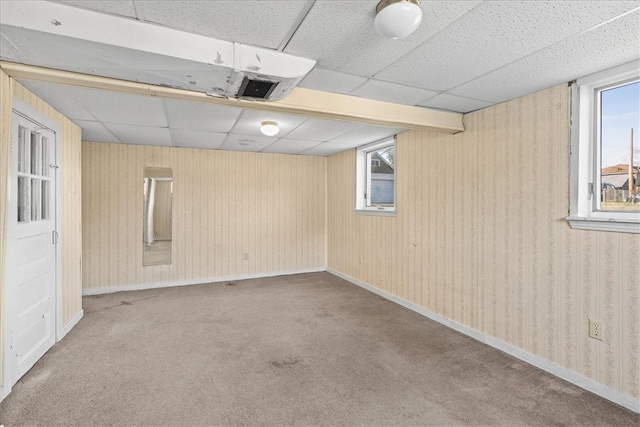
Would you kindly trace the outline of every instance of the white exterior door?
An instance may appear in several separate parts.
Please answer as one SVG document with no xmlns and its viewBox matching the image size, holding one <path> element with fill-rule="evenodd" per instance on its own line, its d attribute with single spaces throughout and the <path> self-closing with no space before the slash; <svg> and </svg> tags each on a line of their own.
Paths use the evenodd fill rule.
<svg viewBox="0 0 640 427">
<path fill-rule="evenodd" d="M 7 326 L 5 370 L 8 378 L 2 379 L 9 388 L 21 378 L 55 342 L 56 308 L 56 246 L 57 242 L 56 223 L 56 133 L 33 122 L 14 111 L 12 118 L 12 128 L 7 235 L 6 299 L 5 304 Z"/>
</svg>

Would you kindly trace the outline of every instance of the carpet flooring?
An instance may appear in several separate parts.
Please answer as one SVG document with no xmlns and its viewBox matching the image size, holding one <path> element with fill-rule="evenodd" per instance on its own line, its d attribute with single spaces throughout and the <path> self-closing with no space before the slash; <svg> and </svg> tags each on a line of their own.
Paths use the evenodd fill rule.
<svg viewBox="0 0 640 427">
<path fill-rule="evenodd" d="M 0 423 L 6 426 L 37 425 L 199 426 L 204 425 L 290 426 L 505 425 L 640 426 L 640 416 L 505 354 L 347 282 L 326 272 L 241 281 L 118 293 L 83 298 L 84 318 L 62 341 L 54 346 L 14 387 L 12 392 L 0 405 Z"/>
</svg>

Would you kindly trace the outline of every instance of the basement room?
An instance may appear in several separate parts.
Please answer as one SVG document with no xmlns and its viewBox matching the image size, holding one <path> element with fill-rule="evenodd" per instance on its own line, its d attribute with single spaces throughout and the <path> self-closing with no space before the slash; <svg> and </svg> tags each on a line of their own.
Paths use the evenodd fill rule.
<svg viewBox="0 0 640 427">
<path fill-rule="evenodd" d="M 0 426 L 423 426 L 510 425 L 639 426 L 640 416 L 640 1 L 248 0 L 183 1 L 111 0 L 14 1 L 0 2 Z"/>
</svg>

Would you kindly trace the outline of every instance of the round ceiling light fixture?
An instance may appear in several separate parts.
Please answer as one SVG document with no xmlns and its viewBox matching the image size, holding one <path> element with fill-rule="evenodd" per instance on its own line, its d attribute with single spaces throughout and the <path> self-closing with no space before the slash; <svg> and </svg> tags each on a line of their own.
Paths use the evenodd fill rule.
<svg viewBox="0 0 640 427">
<path fill-rule="evenodd" d="M 273 121 L 262 121 L 260 128 L 260 130 L 264 135 L 268 136 L 272 136 L 276 135 L 279 131 L 279 127 L 277 122 Z"/>
<path fill-rule="evenodd" d="M 402 39 L 412 34 L 418 27 L 422 20 L 422 11 L 420 5 L 420 0 L 380 0 L 376 8 L 375 28 L 383 37 L 394 39 Z"/>
</svg>

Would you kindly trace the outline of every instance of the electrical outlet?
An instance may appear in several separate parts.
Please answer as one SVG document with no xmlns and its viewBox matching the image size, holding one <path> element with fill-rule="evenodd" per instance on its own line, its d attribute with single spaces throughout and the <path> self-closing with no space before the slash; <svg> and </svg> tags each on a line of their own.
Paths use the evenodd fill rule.
<svg viewBox="0 0 640 427">
<path fill-rule="evenodd" d="M 604 329 L 603 325 L 601 321 L 589 318 L 588 320 L 589 322 L 589 337 L 592 338 L 603 341 L 604 339 Z"/>
<path fill-rule="evenodd" d="M 242 260 L 247 261 L 249 260 L 249 254 L 247 253 L 243 253 Z"/>
</svg>

